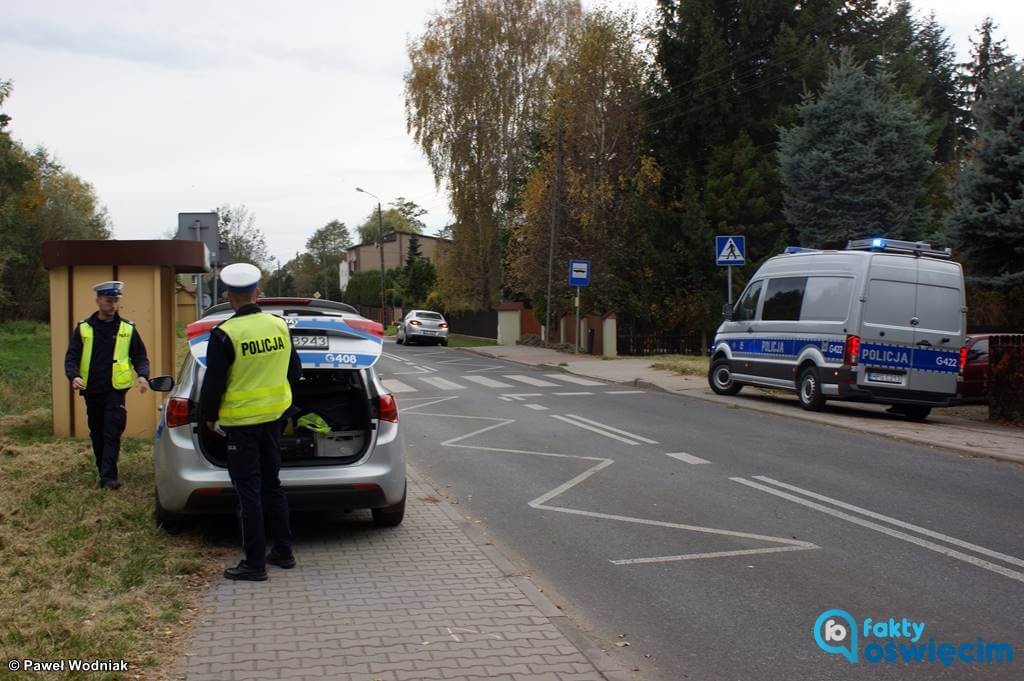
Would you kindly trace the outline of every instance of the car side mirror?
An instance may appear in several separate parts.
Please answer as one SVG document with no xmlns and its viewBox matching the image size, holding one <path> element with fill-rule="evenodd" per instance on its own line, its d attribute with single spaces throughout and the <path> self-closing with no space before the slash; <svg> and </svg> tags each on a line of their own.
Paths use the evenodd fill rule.
<svg viewBox="0 0 1024 681">
<path fill-rule="evenodd" d="M 174 386 L 174 378 L 171 376 L 161 376 L 153 378 L 147 379 L 149 386 L 153 391 L 160 392 L 168 392 L 172 390 Z"/>
<path fill-rule="evenodd" d="M 722 312 L 722 321 L 732 321 L 734 312 L 732 304 L 727 303 L 723 305 Z"/>
</svg>

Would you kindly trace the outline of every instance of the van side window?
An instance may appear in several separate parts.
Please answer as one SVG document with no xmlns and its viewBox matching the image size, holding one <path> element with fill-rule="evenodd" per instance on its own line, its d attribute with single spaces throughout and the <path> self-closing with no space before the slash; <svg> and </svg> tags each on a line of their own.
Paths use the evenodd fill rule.
<svg viewBox="0 0 1024 681">
<path fill-rule="evenodd" d="M 823 321 L 843 321 L 847 319 L 851 298 L 853 279 L 846 277 L 820 276 L 813 276 L 808 278 L 804 293 L 802 308 L 800 314 L 800 320 Z"/>
<path fill-rule="evenodd" d="M 749 321 L 755 319 L 758 304 L 762 288 L 762 282 L 759 281 L 752 284 L 744 293 L 736 305 L 734 317 L 734 321 Z"/>
<path fill-rule="evenodd" d="M 798 321 L 802 304 L 807 277 L 784 277 L 769 280 L 762 316 L 762 320 Z"/>
</svg>

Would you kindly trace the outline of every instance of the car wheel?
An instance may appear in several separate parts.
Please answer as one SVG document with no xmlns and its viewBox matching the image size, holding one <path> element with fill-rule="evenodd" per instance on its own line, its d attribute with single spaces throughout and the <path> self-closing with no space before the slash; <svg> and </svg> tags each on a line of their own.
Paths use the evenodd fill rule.
<svg viewBox="0 0 1024 681">
<path fill-rule="evenodd" d="M 396 332 L 396 344 L 402 345 L 404 342 L 400 332 Z"/>
<path fill-rule="evenodd" d="M 158 491 L 154 490 L 154 518 L 156 526 L 168 534 L 173 535 L 181 533 L 187 527 L 187 518 L 185 515 L 172 512 L 163 508 L 160 502 Z"/>
<path fill-rule="evenodd" d="M 446 347 L 450 344 L 449 343 L 448 339 L 442 339 L 440 342 L 441 345 L 445 347 Z"/>
<path fill-rule="evenodd" d="M 378 527 L 392 527 L 400 525 L 404 519 L 407 491 L 407 485 L 401 500 L 394 505 L 381 508 L 372 509 L 372 515 L 374 524 Z"/>
<path fill-rule="evenodd" d="M 924 421 L 929 415 L 931 411 L 931 407 L 918 405 L 899 405 L 893 410 L 905 416 L 908 420 L 917 421 Z"/>
<path fill-rule="evenodd" d="M 822 411 L 825 405 L 826 400 L 821 390 L 821 385 L 816 367 L 809 367 L 801 372 L 798 382 L 798 394 L 800 405 L 805 409 L 811 411 Z"/>
<path fill-rule="evenodd" d="M 711 388 L 716 394 L 723 395 L 734 395 L 740 392 L 742 385 L 734 382 L 732 378 L 730 361 L 725 358 L 720 358 L 712 363 L 708 375 L 708 381 Z"/>
</svg>

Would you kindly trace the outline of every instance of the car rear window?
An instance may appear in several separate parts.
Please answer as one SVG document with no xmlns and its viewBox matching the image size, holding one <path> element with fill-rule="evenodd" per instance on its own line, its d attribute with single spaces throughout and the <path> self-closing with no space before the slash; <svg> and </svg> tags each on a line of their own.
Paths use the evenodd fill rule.
<svg viewBox="0 0 1024 681">
<path fill-rule="evenodd" d="M 418 312 L 415 317 L 426 319 L 439 320 L 443 318 L 440 314 L 432 312 Z"/>
</svg>

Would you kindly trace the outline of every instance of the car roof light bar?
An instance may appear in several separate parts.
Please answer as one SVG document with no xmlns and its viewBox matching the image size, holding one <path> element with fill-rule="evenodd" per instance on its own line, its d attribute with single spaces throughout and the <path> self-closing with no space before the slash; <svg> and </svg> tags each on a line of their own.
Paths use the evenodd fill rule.
<svg viewBox="0 0 1024 681">
<path fill-rule="evenodd" d="M 913 255 L 947 259 L 951 258 L 952 253 L 950 248 L 937 248 L 926 242 L 920 241 L 914 242 L 876 237 L 871 239 L 849 240 L 845 250 L 859 250 L 879 252 L 912 254 Z"/>
<path fill-rule="evenodd" d="M 789 246 L 784 250 L 784 254 L 792 254 L 805 253 L 820 252 L 819 249 L 808 248 L 796 246 Z"/>
</svg>

